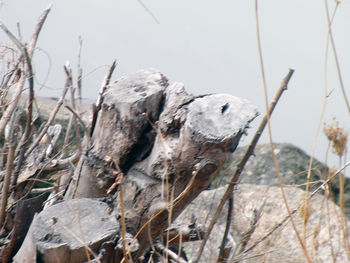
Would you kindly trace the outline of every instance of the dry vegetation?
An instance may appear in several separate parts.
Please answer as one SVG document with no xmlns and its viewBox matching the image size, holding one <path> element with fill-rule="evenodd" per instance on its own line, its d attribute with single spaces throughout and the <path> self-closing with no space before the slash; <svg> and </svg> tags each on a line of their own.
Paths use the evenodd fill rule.
<svg viewBox="0 0 350 263">
<path fill-rule="evenodd" d="M 62 197 L 72 172 L 84 149 L 84 139 L 88 140 L 96 122 L 97 115 L 100 110 L 104 91 L 110 80 L 115 64 L 111 68 L 101 86 L 101 90 L 92 115 L 92 120 L 83 118 L 80 107 L 82 69 L 78 65 L 76 81 L 73 81 L 73 73 L 68 63 L 65 67 L 66 81 L 61 96 L 47 119 L 43 119 L 42 114 L 36 104 L 32 59 L 40 31 L 50 11 L 49 7 L 42 14 L 27 45 L 21 41 L 0 22 L 0 27 L 10 39 L 11 43 L 1 43 L 0 49 L 1 69 L 0 98 L 1 108 L 0 130 L 1 156 L 0 161 L 1 201 L 0 218 L 1 262 L 9 262 L 20 246 L 34 213 L 42 210 L 41 203 L 45 200 L 44 205 L 49 206 L 53 201 Z M 284 219 L 290 221 L 305 256 L 301 261 L 314 262 L 310 247 L 306 243 L 307 223 L 313 212 L 309 204 L 311 198 L 322 189 L 326 189 L 324 198 L 331 198 L 327 185 L 332 180 L 339 177 L 340 191 L 339 206 L 342 212 L 339 223 L 343 232 L 343 248 L 346 252 L 350 262 L 350 247 L 348 221 L 344 213 L 344 170 L 349 164 L 346 160 L 348 133 L 337 121 L 331 124 L 324 124 L 323 129 L 331 149 L 339 158 L 339 166 L 329 170 L 329 174 L 325 175 L 321 186 L 314 192 L 309 192 L 310 177 L 307 178 L 305 196 L 297 209 L 290 208 L 290 201 L 286 196 L 283 183 L 280 177 L 277 159 L 272 148 L 272 153 L 284 205 L 288 215 Z M 286 89 L 294 70 L 290 70 L 281 84 L 280 88 L 271 103 L 266 100 L 266 115 L 262 121 L 244 157 L 239 164 L 216 209 L 202 235 L 196 238 L 202 240 L 193 262 L 199 262 L 207 241 L 216 222 L 226 203 L 228 208 L 226 228 L 222 236 L 217 262 L 236 262 L 250 257 L 247 245 L 259 222 L 262 210 L 256 211 L 250 219 L 250 227 L 235 249 L 228 240 L 233 213 L 234 199 L 234 191 L 245 164 L 253 153 L 256 145 L 266 125 L 268 126 L 270 144 L 273 149 L 273 139 L 271 134 L 270 117 L 281 95 Z M 153 244 L 151 255 L 160 256 L 169 262 L 186 262 L 178 248 L 178 253 L 170 249 L 172 239 L 168 231 L 165 237 L 168 242 Z M 344 111 L 350 114 L 348 101 L 341 75 L 331 28 L 333 20 L 340 2 L 337 2 L 334 12 L 328 16 L 329 27 L 327 40 L 326 65 L 328 58 L 328 44 L 333 51 L 343 94 L 347 107 Z M 256 21 L 261 70 L 266 94 L 268 89 L 264 74 L 263 51 L 260 44 L 259 18 L 258 6 L 256 0 Z M 117 185 L 122 186 L 124 176 L 115 163 L 116 180 L 106 195 L 113 191 Z M 124 262 L 131 261 L 129 247 L 123 241 Z M 58 120 L 57 114 L 63 107 L 70 116 L 68 120 Z M 302 217 L 302 227 L 298 228 L 292 216 L 299 211 Z M 33 207 L 33 211 L 24 216 L 23 212 L 26 200 Z M 320 119 L 315 138 L 317 138 L 323 124 L 324 109 L 320 115 Z M 330 94 L 325 86 L 324 107 Z M 89 258 L 99 258 L 87 248 Z M 284 222 L 274 225 L 273 231 L 282 226 Z M 313 160 L 311 156 L 308 174 L 310 175 Z M 20 105 L 21 98 L 26 100 L 25 107 Z M 125 225 L 122 225 L 122 236 L 125 237 Z M 148 255 L 150 263 L 153 257 Z M 124 214 L 122 205 L 122 219 Z M 335 254 L 332 261 L 336 261 Z M 124 200 L 121 194 L 120 201 Z M 169 199 L 172 193 L 168 193 Z M 66 98 L 69 93 L 70 99 Z"/>
</svg>

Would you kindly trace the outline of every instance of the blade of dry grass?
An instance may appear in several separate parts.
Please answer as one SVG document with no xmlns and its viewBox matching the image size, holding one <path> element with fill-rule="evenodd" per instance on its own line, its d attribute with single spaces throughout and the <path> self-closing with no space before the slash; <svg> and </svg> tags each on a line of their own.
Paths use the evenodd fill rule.
<svg viewBox="0 0 350 263">
<path fill-rule="evenodd" d="M 260 33 L 259 17 L 258 6 L 258 0 L 255 0 L 255 10 L 256 32 L 258 45 L 258 49 L 260 66 L 263 82 L 264 93 L 266 110 L 267 116 L 268 134 L 270 146 L 272 154 L 272 157 L 278 181 L 280 187 L 281 193 L 285 207 L 287 211 L 290 216 L 290 220 L 294 231 L 304 253 L 307 262 L 311 263 L 312 261 L 310 257 L 304 242 L 299 233 L 294 222 L 293 217 L 291 217 L 291 211 L 289 207 L 287 199 L 285 194 L 277 160 L 274 150 L 270 120 L 268 97 L 267 84 L 265 74 L 263 58 L 262 51 Z"/>
</svg>

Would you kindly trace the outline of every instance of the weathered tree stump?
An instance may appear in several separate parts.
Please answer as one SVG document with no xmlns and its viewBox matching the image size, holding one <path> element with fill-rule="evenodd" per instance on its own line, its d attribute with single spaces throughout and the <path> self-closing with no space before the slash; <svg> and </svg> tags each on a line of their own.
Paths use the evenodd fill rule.
<svg viewBox="0 0 350 263">
<path fill-rule="evenodd" d="M 110 215 L 120 220 L 121 208 L 125 209 L 125 216 L 127 235 L 138 239 L 133 243 L 132 256 L 135 259 L 139 258 L 151 244 L 169 225 L 197 195 L 208 187 L 217 173 L 235 149 L 249 124 L 257 115 L 256 109 L 247 101 L 227 94 L 204 95 L 196 97 L 186 93 L 182 83 L 174 83 L 168 87 L 168 80 L 157 70 L 144 70 L 124 77 L 109 86 L 105 94 L 104 101 L 91 139 L 75 170 L 75 174 L 66 195 L 67 200 L 78 198 L 99 198 L 107 196 L 107 192 L 116 180 L 121 180 L 120 171 L 124 174 L 124 181 L 118 189 L 111 207 L 115 211 Z M 121 258 L 121 249 L 112 249 L 113 259 Z M 109 241 L 117 247 L 116 242 L 121 240 L 121 232 Z M 60 214 L 56 220 L 65 220 L 66 215 Z M 62 229 L 58 236 L 67 235 L 66 229 Z M 90 216 L 91 220 L 99 220 L 92 212 Z M 102 251 L 100 247 L 93 248 L 96 254 Z M 50 208 L 54 212 L 60 205 L 55 205 Z M 45 210 L 39 217 L 44 215 L 51 216 Z M 123 196 L 123 208 L 120 200 Z M 84 209 L 83 201 L 80 209 Z M 68 245 L 72 254 L 72 246 Z M 32 241 L 36 244 L 39 239 Z M 122 195 L 118 192 L 122 189 Z"/>
</svg>

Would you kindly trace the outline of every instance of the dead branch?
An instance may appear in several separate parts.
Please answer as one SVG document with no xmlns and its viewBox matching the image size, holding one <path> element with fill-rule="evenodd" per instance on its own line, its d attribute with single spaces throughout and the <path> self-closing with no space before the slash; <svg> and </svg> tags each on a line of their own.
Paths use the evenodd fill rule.
<svg viewBox="0 0 350 263">
<path fill-rule="evenodd" d="M 2 117 L 0 121 L 0 134 L 2 134 L 4 129 L 6 125 L 10 119 L 14 111 L 17 106 L 19 99 L 23 91 L 25 79 L 25 76 L 22 74 L 18 83 L 17 86 L 13 99 L 10 104 L 7 108 Z M 30 41 L 28 45 L 27 52 L 29 60 L 30 61 L 33 55 L 36 43 L 41 29 L 45 21 L 47 16 L 50 11 L 50 7 L 46 8 L 48 9 L 45 9 L 39 20 L 33 33 Z M 22 45 L 17 45 L 21 42 L 15 40 L 17 40 L 17 39 L 7 28 L 2 22 L 0 22 L 0 26 L 4 31 L 17 46 L 18 46 L 20 50 L 22 50 L 21 46 L 24 46 Z"/>
<path fill-rule="evenodd" d="M 96 102 L 96 104 L 93 110 L 93 113 L 91 125 L 90 137 L 92 137 L 96 123 L 98 114 L 101 109 L 101 106 L 103 102 L 104 98 L 104 94 L 112 76 L 114 70 L 116 66 L 116 59 L 112 64 L 108 72 L 103 81 L 100 89 L 98 98 Z"/>
<path fill-rule="evenodd" d="M 3 185 L 1 196 L 1 200 L 0 221 L 0 230 L 2 227 L 5 219 L 8 196 L 9 192 L 10 180 L 12 173 L 14 161 L 15 151 L 15 124 L 16 114 L 11 118 L 15 120 L 9 123 L 11 127 L 9 127 L 9 135 L 7 139 L 8 141 L 7 143 L 9 148 L 7 157 L 6 172 L 4 180 Z"/>
<path fill-rule="evenodd" d="M 83 129 L 85 134 L 87 134 L 88 131 L 85 123 L 80 117 L 78 113 L 71 107 L 68 105 L 64 105 L 64 107 L 72 113 L 79 122 Z"/>
<path fill-rule="evenodd" d="M 69 69 L 69 64 L 64 66 L 64 69 L 67 76 L 66 77 L 66 82 L 61 96 L 58 101 L 47 122 L 43 129 L 35 140 L 32 144 L 30 148 L 26 151 L 25 156 L 26 157 L 30 154 L 39 143 L 43 137 L 46 133 L 49 127 L 52 123 L 55 118 L 57 113 L 62 105 L 66 94 L 68 90 L 71 86 L 72 84 L 71 73 Z"/>
</svg>

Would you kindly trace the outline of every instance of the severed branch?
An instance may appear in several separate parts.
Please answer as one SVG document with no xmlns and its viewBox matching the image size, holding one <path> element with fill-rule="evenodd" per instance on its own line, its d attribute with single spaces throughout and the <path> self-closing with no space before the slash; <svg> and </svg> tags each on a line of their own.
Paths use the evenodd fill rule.
<svg viewBox="0 0 350 263">
<path fill-rule="evenodd" d="M 282 94 L 287 88 L 287 86 L 294 72 L 294 69 L 289 69 L 288 73 L 282 82 L 270 105 L 268 112 L 264 117 L 258 128 L 258 129 L 253 138 L 244 156 L 240 162 L 237 166 L 236 171 L 231 180 L 223 196 L 213 217 L 206 232 L 200 247 L 196 258 L 194 262 L 198 263 L 202 253 L 205 245 L 212 230 L 222 210 L 225 203 L 232 195 L 234 187 L 237 185 L 240 176 L 242 172 L 245 165 L 249 159 L 252 154 L 253 156 L 254 149 L 267 123 L 268 117 L 270 117 L 276 105 Z"/>
</svg>

